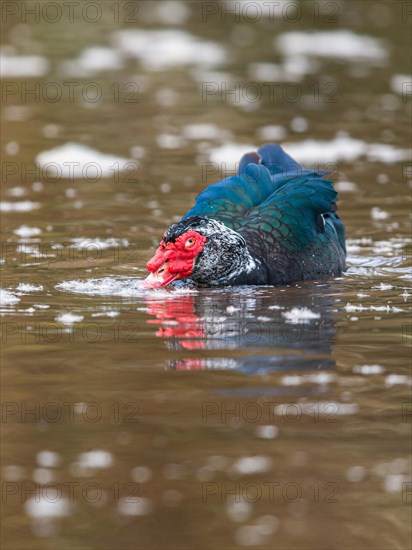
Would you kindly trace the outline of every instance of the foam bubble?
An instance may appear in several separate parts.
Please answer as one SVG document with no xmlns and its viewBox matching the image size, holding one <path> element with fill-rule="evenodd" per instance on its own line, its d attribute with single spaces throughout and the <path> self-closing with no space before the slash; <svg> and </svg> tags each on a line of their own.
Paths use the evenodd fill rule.
<svg viewBox="0 0 412 550">
<path fill-rule="evenodd" d="M 41 233 L 41 230 L 39 228 L 26 226 L 27 225 L 23 225 L 13 231 L 15 234 L 22 238 L 27 238 L 42 234 Z"/>
<path fill-rule="evenodd" d="M 62 517 L 71 515 L 71 505 L 68 499 L 60 498 L 56 501 L 52 500 L 45 495 L 40 494 L 24 503 L 26 512 L 30 517 L 34 518 L 57 517 Z"/>
<path fill-rule="evenodd" d="M 258 455 L 257 456 L 243 457 L 235 461 L 233 465 L 233 470 L 240 474 L 253 474 L 261 472 L 266 472 L 270 470 L 272 462 L 270 458 L 266 456 Z"/>
<path fill-rule="evenodd" d="M 51 166 L 57 165 L 55 171 L 56 175 L 65 178 L 82 178 L 91 180 L 101 177 L 107 177 L 113 174 L 113 165 L 118 166 L 118 170 L 124 170 L 130 167 L 130 163 L 136 165 L 136 160 L 105 154 L 78 143 L 70 142 L 50 150 L 41 152 L 37 155 L 36 160 L 43 168 L 50 163 Z"/>
<path fill-rule="evenodd" d="M 412 95 L 412 75 L 400 74 L 396 74 L 391 77 L 390 82 L 391 90 L 396 93 L 403 95 Z"/>
<path fill-rule="evenodd" d="M 47 59 L 41 56 L 26 56 L 10 55 L 1 50 L 0 55 L 0 75 L 3 77 L 12 77 L 16 78 L 27 77 L 41 77 L 48 73 L 50 65 Z"/>
<path fill-rule="evenodd" d="M 285 33 L 276 37 L 274 44 L 276 49 L 284 55 L 288 57 L 309 56 L 314 56 L 322 58 L 333 58 L 349 62 L 364 61 L 380 61 L 385 60 L 388 56 L 388 52 L 380 40 L 366 35 L 359 35 L 347 30 L 338 30 L 334 31 L 322 31 L 314 32 L 294 31 Z"/>
<path fill-rule="evenodd" d="M 37 463 L 41 466 L 45 468 L 49 468 L 56 467 L 61 463 L 61 456 L 57 452 L 45 450 L 37 453 L 36 458 Z"/>
<path fill-rule="evenodd" d="M 282 312 L 282 316 L 286 317 L 286 322 L 294 324 L 307 324 L 312 320 L 320 318 L 320 314 L 314 312 L 307 308 L 302 308 L 296 307 L 289 311 Z"/>
<path fill-rule="evenodd" d="M 12 202 L 4 201 L 0 202 L 0 211 L 5 212 L 26 212 L 34 210 L 40 208 L 40 203 L 27 200 L 23 201 Z"/>
<path fill-rule="evenodd" d="M 9 291 L 4 289 L 0 289 L 0 305 L 3 306 L 8 305 L 12 305 L 18 303 L 21 299 Z"/>
<path fill-rule="evenodd" d="M 376 365 L 358 365 L 354 366 L 352 370 L 354 373 L 366 375 L 374 375 L 381 374 L 386 370 L 380 365 L 374 364 Z"/>
<path fill-rule="evenodd" d="M 113 463 L 113 457 L 111 453 L 107 451 L 101 450 L 93 450 L 91 451 L 82 453 L 78 456 L 77 463 L 81 468 L 89 468 L 102 469 L 109 468 Z"/>
<path fill-rule="evenodd" d="M 219 44 L 209 41 L 204 41 L 184 31 L 178 30 L 140 30 L 135 29 L 119 31 L 114 36 L 114 42 L 117 48 L 126 54 L 135 57 L 149 70 L 164 70 L 172 67 L 189 65 L 212 66 L 223 63 L 226 59 L 225 49 Z"/>
<path fill-rule="evenodd" d="M 37 285 L 26 283 L 20 283 L 16 288 L 16 290 L 27 293 L 31 292 L 35 292 L 42 291 L 44 287 L 41 285 Z"/>
<path fill-rule="evenodd" d="M 82 321 L 84 318 L 83 316 L 74 314 L 72 313 L 65 313 L 56 317 L 55 320 L 64 324 L 66 324 L 70 325 L 74 323 Z"/>
<path fill-rule="evenodd" d="M 77 59 L 64 61 L 62 64 L 62 70 L 64 74 L 71 76 L 82 76 L 87 77 L 102 71 L 115 70 L 123 68 L 123 59 L 119 52 L 109 47 L 95 46 L 91 46 L 82 51 Z"/>
<path fill-rule="evenodd" d="M 147 498 L 138 497 L 129 497 L 129 500 L 121 500 L 118 504 L 117 509 L 119 514 L 127 516 L 143 516 L 151 514 L 153 510 L 153 504 L 151 500 Z M 132 499 L 135 498 L 135 500 Z"/>
</svg>

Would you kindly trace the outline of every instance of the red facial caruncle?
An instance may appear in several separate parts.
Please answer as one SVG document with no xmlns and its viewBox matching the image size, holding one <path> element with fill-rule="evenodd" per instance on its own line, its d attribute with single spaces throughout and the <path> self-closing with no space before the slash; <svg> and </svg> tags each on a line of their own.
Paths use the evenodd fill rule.
<svg viewBox="0 0 412 550">
<path fill-rule="evenodd" d="M 156 288 L 164 286 L 176 280 L 186 278 L 192 273 L 196 256 L 201 252 L 206 241 L 206 237 L 193 230 L 189 230 L 178 237 L 172 242 L 165 243 L 163 238 L 158 249 L 154 257 L 147 263 L 146 267 L 152 273 L 145 279 L 145 286 L 149 288 Z"/>
</svg>

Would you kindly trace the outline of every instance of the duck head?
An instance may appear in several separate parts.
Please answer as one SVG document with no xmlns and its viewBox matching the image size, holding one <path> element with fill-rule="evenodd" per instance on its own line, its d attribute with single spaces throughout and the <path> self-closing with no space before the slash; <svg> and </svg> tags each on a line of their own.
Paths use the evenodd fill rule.
<svg viewBox="0 0 412 550">
<path fill-rule="evenodd" d="M 212 219 L 194 216 L 183 220 L 173 225 L 166 231 L 154 257 L 147 264 L 147 268 L 150 274 L 145 281 L 146 288 L 156 288 L 168 285 L 176 280 L 188 279 L 189 281 L 201 286 L 214 286 L 228 284 L 245 270 L 251 270 L 254 266 L 254 262 L 248 251 L 244 238 L 238 233 L 229 228 L 222 223 Z"/>
</svg>

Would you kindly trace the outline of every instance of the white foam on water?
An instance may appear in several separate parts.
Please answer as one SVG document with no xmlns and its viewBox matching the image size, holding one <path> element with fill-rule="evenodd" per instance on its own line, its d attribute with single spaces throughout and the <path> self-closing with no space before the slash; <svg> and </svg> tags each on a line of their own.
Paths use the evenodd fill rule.
<svg viewBox="0 0 412 550">
<path fill-rule="evenodd" d="M 0 53 L 0 73 L 1 77 L 12 77 L 16 78 L 27 77 L 41 77 L 45 75 L 49 72 L 50 66 L 49 62 L 45 57 L 39 56 L 24 56 L 14 55 L 1 50 Z"/>
<path fill-rule="evenodd" d="M 17 246 L 16 251 L 17 253 L 21 253 L 23 255 L 27 255 L 34 256 L 37 258 L 48 258 L 49 256 L 54 257 L 56 257 L 54 255 L 50 255 L 40 252 L 38 245 L 34 245 L 26 243 L 22 243 Z"/>
<path fill-rule="evenodd" d="M 384 144 L 369 144 L 361 140 L 355 139 L 341 132 L 332 139 L 327 141 L 309 139 L 299 142 L 284 143 L 282 146 L 287 153 L 299 162 L 305 163 L 309 166 L 315 162 L 326 164 L 331 162 L 344 161 L 351 162 L 361 157 L 365 157 L 372 162 L 381 162 L 389 164 L 410 159 L 411 153 L 410 149 L 399 149 L 393 146 Z M 221 146 L 210 149 L 210 160 L 218 164 L 234 168 L 244 153 L 256 150 L 256 146 L 233 143 L 227 143 Z"/>
<path fill-rule="evenodd" d="M 306 324 L 315 319 L 320 319 L 320 314 L 314 312 L 307 308 L 302 308 L 296 307 L 289 311 L 282 312 L 282 316 L 287 320 L 285 321 L 294 324 Z"/>
<path fill-rule="evenodd" d="M 404 385 L 411 386 L 412 384 L 412 377 L 410 377 L 406 375 L 390 374 L 385 379 L 385 386 L 387 387 L 391 387 L 395 385 Z"/>
<path fill-rule="evenodd" d="M 264 439 L 274 439 L 278 436 L 279 432 L 279 430 L 277 426 L 273 425 L 261 425 L 256 427 L 255 431 L 255 435 L 259 438 Z"/>
<path fill-rule="evenodd" d="M 384 478 L 389 475 L 394 474 L 410 473 L 410 459 L 408 458 L 399 457 L 389 462 L 379 462 L 373 466 L 371 470 L 374 475 Z"/>
<path fill-rule="evenodd" d="M 350 62 L 363 61 L 382 61 L 386 60 L 388 56 L 388 52 L 382 41 L 370 36 L 356 34 L 348 30 L 338 30 L 334 31 L 293 31 L 282 34 L 275 38 L 274 45 L 277 50 L 287 57 L 312 56 L 323 58 L 332 58 Z"/>
<path fill-rule="evenodd" d="M 370 238 L 352 239 L 351 238 L 347 239 L 347 249 L 352 252 L 371 252 L 374 256 L 367 257 L 367 256 L 349 258 L 350 262 L 356 264 L 360 262 L 371 261 L 378 255 L 400 256 L 404 255 L 402 252 L 406 247 L 412 243 L 412 239 L 408 238 L 392 237 L 394 238 L 374 241 Z M 375 263 L 373 265 L 375 266 L 380 265 Z"/>
<path fill-rule="evenodd" d="M 330 162 L 345 161 L 350 162 L 364 156 L 371 161 L 377 161 L 390 164 L 396 162 L 409 159 L 411 152 L 407 149 L 399 149 L 390 145 L 382 144 L 369 144 L 361 140 L 352 138 L 344 133 L 339 133 L 332 139 L 328 141 L 322 141 L 311 139 L 305 140 L 301 142 L 289 143 L 284 144 L 285 151 L 299 162 L 308 163 L 316 161 L 326 163 Z"/>
<path fill-rule="evenodd" d="M 411 481 L 411 477 L 407 475 L 397 474 L 390 474 L 384 477 L 383 487 L 385 491 L 390 493 L 397 492 L 403 492 L 407 495 L 410 490 L 410 488 L 408 492 L 408 487 L 410 487 Z"/>
<path fill-rule="evenodd" d="M 346 470 L 345 475 L 346 479 L 351 482 L 353 483 L 357 483 L 363 480 L 366 476 L 366 469 L 362 466 L 358 465 L 350 467 Z"/>
<path fill-rule="evenodd" d="M 6 143 L 4 149 L 7 154 L 12 156 L 17 154 L 20 150 L 20 146 L 17 142 L 13 141 L 11 142 Z"/>
<path fill-rule="evenodd" d="M 77 463 L 80 467 L 85 468 L 89 468 L 102 469 L 109 468 L 114 462 L 112 454 L 110 452 L 102 450 L 93 450 L 91 451 L 82 453 L 78 456 Z"/>
<path fill-rule="evenodd" d="M 391 164 L 407 160 L 411 160 L 412 156 L 412 152 L 411 149 L 400 149 L 395 147 L 391 145 L 385 144 L 374 143 L 372 144 L 367 144 L 365 154 L 368 160 L 372 162 L 382 162 L 387 164 Z"/>
<path fill-rule="evenodd" d="M 151 499 L 139 497 L 129 497 L 128 500 L 123 500 L 118 503 L 117 508 L 119 514 L 127 516 L 145 516 L 151 514 L 153 510 L 153 503 Z"/>
<path fill-rule="evenodd" d="M 102 71 L 109 71 L 120 69 L 122 68 L 124 63 L 122 55 L 117 51 L 109 47 L 95 46 L 91 46 L 82 51 L 77 59 L 63 61 L 61 68 L 63 73 L 69 76 L 82 76 L 87 77 Z"/>
<path fill-rule="evenodd" d="M 266 514 L 259 517 L 255 520 L 255 524 L 260 530 L 262 534 L 266 536 L 270 536 L 274 534 L 277 530 L 280 522 L 276 516 L 268 514 Z"/>
<path fill-rule="evenodd" d="M 52 470 L 48 468 L 36 468 L 33 472 L 32 477 L 33 481 L 34 481 L 40 485 L 46 485 L 53 482 L 55 478 L 53 470 Z"/>
<path fill-rule="evenodd" d="M 181 136 L 167 133 L 162 133 L 157 136 L 156 139 L 158 146 L 163 149 L 177 149 L 182 148 L 185 144 L 185 140 Z"/>
<path fill-rule="evenodd" d="M 198 66 L 214 66 L 225 62 L 227 56 L 224 47 L 214 42 L 202 40 L 185 31 L 177 30 L 134 30 L 125 30 L 114 33 L 113 38 L 115 46 L 127 55 L 137 58 L 146 69 L 157 71 L 175 67 L 191 65 Z"/>
<path fill-rule="evenodd" d="M 29 308 L 23 309 L 19 309 L 18 312 L 21 313 L 25 313 L 29 315 L 31 315 L 36 311 L 35 308 L 31 307 Z"/>
<path fill-rule="evenodd" d="M 320 69 L 320 63 L 313 58 L 306 57 L 302 56 L 291 56 L 285 58 L 283 62 L 284 80 L 291 82 L 298 82 L 302 80 L 304 76 L 317 73 Z"/>
<path fill-rule="evenodd" d="M 28 515 L 33 518 L 41 518 L 62 517 L 71 515 L 72 511 L 72 507 L 68 499 L 60 498 L 57 500 L 52 500 L 52 496 L 49 497 L 41 491 L 40 494 L 25 502 L 25 510 Z"/>
<path fill-rule="evenodd" d="M 251 503 L 243 499 L 238 497 L 231 496 L 227 501 L 225 506 L 227 515 L 232 521 L 237 522 L 242 522 L 249 518 L 253 511 L 253 507 Z"/>
<path fill-rule="evenodd" d="M 27 120 L 29 118 L 31 111 L 30 107 L 25 105 L 10 105 L 4 107 L 3 111 L 3 115 L 5 120 L 12 121 L 18 121 L 22 122 Z"/>
<path fill-rule="evenodd" d="M 40 203 L 27 200 L 23 201 L 12 202 L 4 201 L 0 202 L 0 211 L 5 212 L 26 212 L 34 210 L 40 208 Z"/>
<path fill-rule="evenodd" d="M 106 238 L 108 239 L 92 238 L 81 237 L 72 239 L 75 248 L 79 250 L 92 246 L 97 247 L 101 250 L 118 247 L 119 246 L 126 247 L 129 245 L 129 241 L 126 239 Z"/>
<path fill-rule="evenodd" d="M 64 324 L 72 325 L 74 323 L 82 321 L 84 318 L 83 316 L 74 314 L 72 313 L 65 313 L 56 317 L 55 320 Z"/>
<path fill-rule="evenodd" d="M 385 370 L 381 365 L 375 364 L 373 365 L 358 365 L 354 366 L 352 370 L 354 373 L 366 375 L 375 375 L 382 374 Z"/>
<path fill-rule="evenodd" d="M 7 290 L 3 289 L 0 289 L 0 306 L 10 305 L 14 305 L 20 301 L 20 298 L 15 295 L 11 292 Z"/>
<path fill-rule="evenodd" d="M 361 251 L 363 249 L 358 245 L 351 245 L 346 244 L 346 249 L 347 253 L 356 253 Z"/>
<path fill-rule="evenodd" d="M 62 460 L 60 454 L 56 452 L 47 450 L 39 451 L 36 456 L 36 460 L 39 466 L 46 468 L 50 468 L 59 466 Z"/>
<path fill-rule="evenodd" d="M 187 287 L 181 287 L 177 288 L 173 287 L 154 289 L 148 289 L 144 287 L 144 279 L 139 279 L 132 277 L 126 277 L 118 278 L 107 277 L 98 279 L 77 280 L 65 281 L 56 285 L 55 289 L 82 294 L 108 296 L 117 296 L 127 298 L 141 297 L 143 296 L 160 299 L 177 295 L 196 294 L 198 290 Z"/>
<path fill-rule="evenodd" d="M 279 93 L 279 88 L 276 88 L 276 84 L 280 82 L 300 82 L 305 75 L 315 73 L 318 68 L 318 63 L 311 59 L 303 57 L 289 57 L 285 59 L 283 64 L 263 63 L 251 63 L 248 67 L 248 75 L 253 82 L 257 81 L 264 82 L 263 89 L 264 91 L 266 86 L 266 93 Z"/>
<path fill-rule="evenodd" d="M 335 184 L 334 186 L 337 192 L 357 192 L 358 188 L 357 184 L 349 181 L 340 181 L 336 183 Z"/>
<path fill-rule="evenodd" d="M 368 311 L 384 312 L 389 313 L 394 313 L 403 312 L 406 310 L 392 306 L 387 305 L 385 306 L 364 306 L 360 304 L 354 304 L 348 303 L 343 307 L 347 312 Z"/>
<path fill-rule="evenodd" d="M 170 107 L 175 105 L 178 98 L 178 94 L 174 89 L 170 88 L 158 88 L 155 93 L 154 97 L 156 101 L 159 105 L 164 106 Z"/>
<path fill-rule="evenodd" d="M 25 470 L 22 466 L 16 465 L 6 465 L 2 467 L 2 473 L 4 480 L 12 482 L 21 481 L 25 476 Z"/>
<path fill-rule="evenodd" d="M 92 181 L 101 177 L 107 177 L 120 170 L 120 171 L 130 168 L 130 163 L 137 165 L 136 160 L 116 156 L 99 152 L 79 143 L 71 142 L 47 151 L 42 152 L 37 155 L 36 160 L 43 168 L 50 170 L 56 177 L 69 178 L 83 178 Z"/>
<path fill-rule="evenodd" d="M 392 91 L 399 94 L 404 95 L 412 95 L 412 75 L 400 74 L 396 74 L 391 77 L 390 82 L 390 86 Z"/>
<path fill-rule="evenodd" d="M 25 195 L 26 195 L 27 192 L 25 188 L 20 186 L 16 186 L 6 190 L 6 194 L 9 196 L 16 197 L 21 197 Z"/>
<path fill-rule="evenodd" d="M 15 290 L 26 293 L 42 291 L 45 288 L 41 285 L 36 285 L 28 283 L 19 283 Z"/>
<path fill-rule="evenodd" d="M 408 300 L 408 299 L 412 294 L 411 294 L 406 290 L 399 296 L 402 296 L 405 302 Z"/>
<path fill-rule="evenodd" d="M 131 477 L 135 482 L 140 483 L 144 483 L 150 480 L 152 476 L 152 470 L 149 468 L 145 466 L 138 466 L 134 468 L 133 468 L 131 472 Z"/>
<path fill-rule="evenodd" d="M 270 470 L 272 465 L 272 461 L 270 457 L 262 455 L 257 455 L 255 456 L 243 457 L 236 460 L 232 467 L 235 472 L 241 474 L 252 474 L 266 472 Z"/>
<path fill-rule="evenodd" d="M 380 285 L 376 285 L 372 287 L 372 288 L 384 291 L 393 289 L 394 288 L 393 285 L 384 283 L 381 282 Z"/>
<path fill-rule="evenodd" d="M 289 386 L 298 386 L 302 384 L 307 383 L 319 384 L 324 385 L 335 381 L 336 377 L 333 373 L 322 372 L 320 373 L 300 375 L 287 375 L 282 377 L 281 381 L 282 385 Z"/>
<path fill-rule="evenodd" d="M 210 161 L 219 165 L 225 168 L 226 170 L 230 169 L 234 170 L 239 162 L 242 156 L 247 153 L 255 150 L 257 148 L 253 145 L 231 143 L 227 143 L 223 145 L 212 149 L 211 148 L 210 157 Z"/>
<path fill-rule="evenodd" d="M 379 207 L 373 207 L 370 212 L 372 220 L 383 220 L 387 219 L 390 215 L 389 213 L 383 210 Z"/>
<path fill-rule="evenodd" d="M 303 117 L 296 117 L 291 121 L 290 126 L 292 130 L 293 131 L 299 133 L 305 132 L 308 128 L 308 124 L 307 120 Z"/>
<path fill-rule="evenodd" d="M 111 310 L 109 311 L 94 313 L 90 316 L 95 317 L 107 317 L 112 318 L 116 317 L 120 315 L 120 313 L 119 311 Z"/>
<path fill-rule="evenodd" d="M 263 141 L 282 141 L 286 137 L 287 133 L 286 128 L 280 125 L 269 125 L 261 127 L 257 131 L 257 137 Z"/>
<path fill-rule="evenodd" d="M 15 234 L 22 238 L 29 238 L 38 235 L 40 235 L 42 232 L 39 228 L 35 227 L 31 227 L 24 225 L 23 225 L 13 231 L 14 233 Z"/>
<path fill-rule="evenodd" d="M 254 81 L 272 82 L 276 82 L 284 80 L 284 73 L 281 65 L 276 64 L 272 63 L 267 63 L 262 62 L 258 63 L 252 63 L 248 65 L 248 74 L 250 78 Z"/>
<path fill-rule="evenodd" d="M 356 238 L 358 239 L 351 238 L 353 239 L 349 238 L 348 237 L 347 242 L 351 244 L 357 244 L 361 245 L 366 246 L 373 244 L 373 239 L 369 237 L 363 237 L 361 238 Z"/>
<path fill-rule="evenodd" d="M 218 139 L 223 136 L 221 135 L 227 132 L 226 130 L 222 130 L 213 124 L 188 124 L 183 127 L 183 136 L 188 139 L 193 140 L 201 140 Z"/>
</svg>

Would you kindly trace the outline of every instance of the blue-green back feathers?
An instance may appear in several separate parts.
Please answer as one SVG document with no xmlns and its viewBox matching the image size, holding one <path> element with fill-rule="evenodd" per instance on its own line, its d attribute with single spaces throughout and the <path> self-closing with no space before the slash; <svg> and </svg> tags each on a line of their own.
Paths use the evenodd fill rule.
<svg viewBox="0 0 412 550">
<path fill-rule="evenodd" d="M 307 246 L 316 238 L 322 243 L 323 237 L 334 238 L 344 250 L 344 226 L 335 213 L 338 196 L 331 181 L 323 178 L 327 172 L 319 170 L 305 170 L 276 144 L 263 145 L 257 152 L 245 154 L 240 162 L 238 174 L 227 178 L 209 187 L 199 194 L 193 208 L 185 215 L 183 219 L 193 216 L 209 217 L 219 221 L 242 234 L 246 239 L 253 234 L 255 241 L 257 232 L 261 233 L 263 241 L 266 236 L 269 242 L 275 239 L 286 248 L 298 249 Z"/>
</svg>

